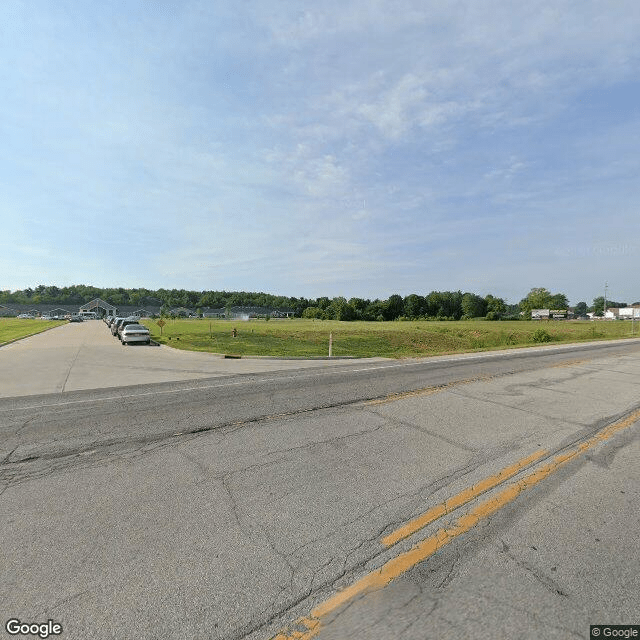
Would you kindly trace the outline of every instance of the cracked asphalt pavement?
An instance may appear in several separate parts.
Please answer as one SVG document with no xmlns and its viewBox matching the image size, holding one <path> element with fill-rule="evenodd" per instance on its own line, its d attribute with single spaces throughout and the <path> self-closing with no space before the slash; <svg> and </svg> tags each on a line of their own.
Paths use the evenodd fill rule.
<svg viewBox="0 0 640 640">
<path fill-rule="evenodd" d="M 65 638 L 172 638 L 269 639 L 309 616 L 319 605 L 444 525 L 435 522 L 388 549 L 382 538 L 421 513 L 541 449 L 547 458 L 579 443 L 640 407 L 640 340 L 418 360 L 365 362 L 203 377 L 193 380 L 27 396 L 0 398 L 0 609 L 6 619 L 59 622 Z M 318 638 L 588 638 L 590 623 L 639 623 L 640 509 L 639 425 L 634 423 L 572 462 L 422 562 L 414 564 L 383 589 L 363 593 L 331 611 L 313 633 Z M 450 522 L 473 509 L 473 501 L 445 517 Z"/>
</svg>

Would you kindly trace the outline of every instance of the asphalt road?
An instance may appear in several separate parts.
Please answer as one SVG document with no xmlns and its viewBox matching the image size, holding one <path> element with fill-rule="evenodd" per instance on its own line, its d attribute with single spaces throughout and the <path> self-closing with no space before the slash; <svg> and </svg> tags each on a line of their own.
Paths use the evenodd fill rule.
<svg viewBox="0 0 640 640">
<path fill-rule="evenodd" d="M 0 609 L 5 617 L 30 622 L 52 620 L 63 625 L 63 638 L 313 638 L 589 638 L 589 624 L 639 622 L 640 508 L 638 413 L 640 406 L 640 340 L 615 343 L 407 361 L 328 363 L 308 369 L 219 376 L 186 381 L 0 399 L 0 572 Z M 384 541 L 423 513 L 475 486 L 484 490 L 391 545 Z M 440 542 L 432 553 L 420 554 L 434 535 Z M 515 496 L 500 498 L 516 482 L 524 483 Z"/>
</svg>

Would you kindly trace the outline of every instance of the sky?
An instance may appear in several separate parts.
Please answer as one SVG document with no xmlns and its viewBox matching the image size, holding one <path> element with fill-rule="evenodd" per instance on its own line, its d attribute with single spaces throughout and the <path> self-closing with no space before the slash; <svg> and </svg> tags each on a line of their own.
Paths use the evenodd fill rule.
<svg viewBox="0 0 640 640">
<path fill-rule="evenodd" d="M 44 285 L 256 291 L 288 296 L 381 298 L 440 290 L 462 290 L 518 302 L 535 286 L 566 294 L 572 304 L 603 295 L 606 282 L 608 299 L 630 303 L 640 299 L 640 3 L 635 0 L 512 0 L 319 0 L 315 2 L 236 0 L 136 0 L 101 2 L 77 0 L 3 0 L 0 33 L 0 290 L 13 290 Z"/>
</svg>

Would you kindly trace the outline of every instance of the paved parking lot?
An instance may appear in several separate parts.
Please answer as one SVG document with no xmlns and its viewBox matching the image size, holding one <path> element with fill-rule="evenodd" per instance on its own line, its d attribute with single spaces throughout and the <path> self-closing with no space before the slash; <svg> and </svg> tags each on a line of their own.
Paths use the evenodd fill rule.
<svg viewBox="0 0 640 640">
<path fill-rule="evenodd" d="M 0 397 L 8 397 L 63 392 L 161 382 L 169 382 L 245 373 L 327 366 L 350 362 L 348 360 L 290 360 L 246 358 L 229 360 L 213 354 L 183 351 L 164 346 L 148 346 L 140 345 L 123 347 L 102 321 L 93 320 L 82 323 L 65 324 L 40 334 L 0 347 Z"/>
</svg>

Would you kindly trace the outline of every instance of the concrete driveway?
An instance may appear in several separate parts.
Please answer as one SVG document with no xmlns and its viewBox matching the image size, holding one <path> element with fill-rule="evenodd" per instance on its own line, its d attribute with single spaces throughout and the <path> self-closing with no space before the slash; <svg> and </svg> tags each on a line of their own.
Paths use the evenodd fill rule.
<svg viewBox="0 0 640 640">
<path fill-rule="evenodd" d="M 245 373 L 332 366 L 349 360 L 289 360 L 254 358 L 226 359 L 217 354 L 183 351 L 164 346 L 150 346 L 140 345 L 123 347 L 103 322 L 96 320 L 80 323 L 69 323 L 0 348 L 0 397 L 10 397 L 165 382 L 179 381 Z"/>
</svg>

